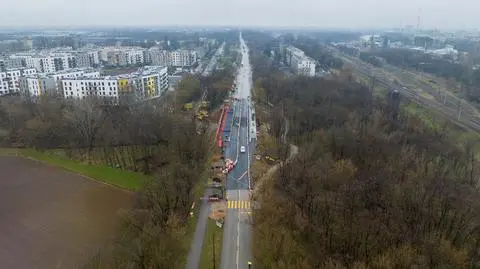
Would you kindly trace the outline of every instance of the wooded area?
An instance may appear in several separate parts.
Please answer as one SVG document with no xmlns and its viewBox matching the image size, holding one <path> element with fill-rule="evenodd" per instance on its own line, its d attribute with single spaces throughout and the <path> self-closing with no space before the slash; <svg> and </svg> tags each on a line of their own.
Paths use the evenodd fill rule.
<svg viewBox="0 0 480 269">
<path fill-rule="evenodd" d="M 293 77 L 287 78 L 272 70 L 267 60 L 259 54 L 252 55 L 254 70 L 258 104 L 271 103 L 269 123 L 271 134 L 279 138 L 285 130 L 288 121 L 288 140 L 300 146 L 300 152 L 293 161 L 280 167 L 270 184 L 256 198 L 259 204 L 253 216 L 255 260 L 258 268 L 294 268 L 298 269 L 319 268 L 333 269 L 350 268 L 360 269 L 409 268 L 480 268 L 480 197 L 478 193 L 479 168 L 472 141 L 459 145 L 450 135 L 448 125 L 432 130 L 418 118 L 405 113 L 392 99 L 378 100 L 373 98 L 369 89 L 354 82 L 350 77 L 341 76 L 331 79 Z"/>
<path fill-rule="evenodd" d="M 0 125 L 3 147 L 24 147 L 55 154 L 63 153 L 66 157 L 93 164 L 101 164 L 125 170 L 131 170 L 149 174 L 154 179 L 146 183 L 136 195 L 134 208 L 122 214 L 123 226 L 115 240 L 99 251 L 98 255 L 84 268 L 130 268 L 182 268 L 189 248 L 188 221 L 192 204 L 199 186 L 204 184 L 202 175 L 206 169 L 212 146 L 212 138 L 209 133 L 209 122 L 196 122 L 193 111 L 182 111 L 184 102 L 196 101 L 206 92 L 206 98 L 212 111 L 219 106 L 231 88 L 233 77 L 233 69 L 225 69 L 208 77 L 190 76 L 181 81 L 174 93 L 169 93 L 160 99 L 132 106 L 105 106 L 96 99 L 66 100 L 52 96 L 44 96 L 35 103 L 29 103 L 16 96 L 1 98 L 0 103 Z"/>
</svg>

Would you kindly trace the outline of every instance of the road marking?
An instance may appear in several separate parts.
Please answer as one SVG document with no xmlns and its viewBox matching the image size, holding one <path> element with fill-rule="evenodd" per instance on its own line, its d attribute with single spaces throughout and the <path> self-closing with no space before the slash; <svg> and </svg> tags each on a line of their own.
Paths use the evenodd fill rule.
<svg viewBox="0 0 480 269">
<path fill-rule="evenodd" d="M 236 181 L 240 181 L 247 173 L 249 171 L 245 171 L 239 178 L 235 179 Z"/>
<path fill-rule="evenodd" d="M 228 200 L 227 203 L 227 208 L 230 209 L 245 209 L 250 210 L 251 208 L 251 201 L 243 200 Z"/>
</svg>

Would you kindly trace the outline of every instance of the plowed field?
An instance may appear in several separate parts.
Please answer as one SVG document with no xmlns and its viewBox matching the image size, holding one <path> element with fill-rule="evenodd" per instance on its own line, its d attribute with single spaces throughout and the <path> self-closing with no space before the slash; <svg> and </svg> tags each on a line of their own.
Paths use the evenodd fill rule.
<svg viewBox="0 0 480 269">
<path fill-rule="evenodd" d="M 129 208 L 132 201 L 132 194 L 85 178 L 57 168 L 19 157 L 0 156 L 0 268 L 19 269 L 31 269 L 74 268 L 83 264 L 91 253 L 102 246 L 112 235 L 119 222 L 118 212 L 123 208 Z"/>
</svg>

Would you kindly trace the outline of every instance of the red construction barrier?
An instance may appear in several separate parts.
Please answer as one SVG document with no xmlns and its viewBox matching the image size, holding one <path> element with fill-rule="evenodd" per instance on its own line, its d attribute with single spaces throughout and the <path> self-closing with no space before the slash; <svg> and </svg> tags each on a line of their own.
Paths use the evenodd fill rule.
<svg viewBox="0 0 480 269">
<path fill-rule="evenodd" d="M 223 134 L 225 126 L 225 122 L 227 117 L 226 116 L 227 111 L 229 110 L 229 106 L 228 105 L 224 105 L 224 110 L 222 122 L 221 126 L 222 126 L 221 130 L 222 134 L 223 137 Z"/>
</svg>

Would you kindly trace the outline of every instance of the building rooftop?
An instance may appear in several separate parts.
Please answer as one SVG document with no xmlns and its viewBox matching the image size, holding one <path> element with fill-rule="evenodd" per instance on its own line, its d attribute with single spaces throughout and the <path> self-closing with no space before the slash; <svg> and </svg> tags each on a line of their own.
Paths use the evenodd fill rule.
<svg viewBox="0 0 480 269">
<path fill-rule="evenodd" d="M 33 69 L 37 70 L 35 68 L 23 67 L 20 67 L 16 68 L 6 68 L 5 70 L 6 72 L 11 71 L 24 70 Z"/>
<path fill-rule="evenodd" d="M 44 73 L 47 75 L 58 75 L 72 73 L 84 71 L 82 72 L 96 72 L 100 71 L 93 68 L 72 68 L 74 69 L 61 70 L 56 72 Z"/>
<path fill-rule="evenodd" d="M 69 80 L 81 79 L 102 80 L 110 80 L 123 79 L 127 79 L 136 77 L 141 76 L 147 76 L 164 72 L 166 73 L 167 67 L 161 66 L 147 66 L 140 68 L 136 71 L 131 73 L 116 75 L 107 76 L 95 77 L 88 77 L 83 76 L 74 78 L 66 78 Z M 97 70 L 91 69 L 88 70 L 92 71 L 96 71 Z"/>
<path fill-rule="evenodd" d="M 99 72 L 98 70 L 91 68 L 74 68 L 76 69 L 61 70 L 61 71 L 46 73 L 39 73 L 31 75 L 28 75 L 25 77 L 30 78 L 47 78 L 56 75 L 69 74 L 71 73 L 82 72 L 82 71 L 86 73 Z"/>
</svg>

